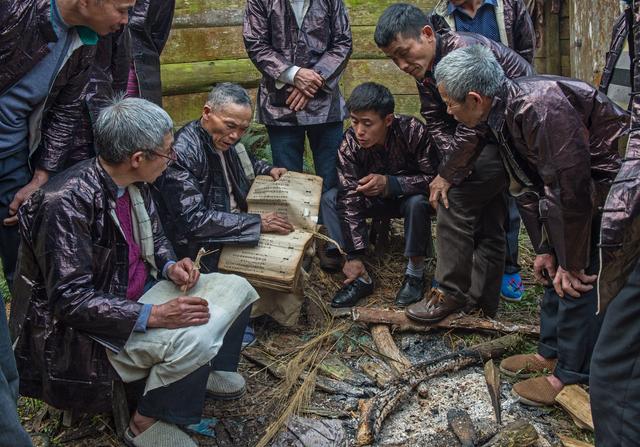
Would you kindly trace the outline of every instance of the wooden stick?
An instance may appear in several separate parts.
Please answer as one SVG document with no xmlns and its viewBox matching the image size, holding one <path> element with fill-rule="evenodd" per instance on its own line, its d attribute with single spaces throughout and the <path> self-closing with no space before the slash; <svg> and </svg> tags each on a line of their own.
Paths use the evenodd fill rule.
<svg viewBox="0 0 640 447">
<path fill-rule="evenodd" d="M 354 321 L 363 322 L 373 324 L 384 324 L 391 325 L 393 330 L 403 331 L 424 332 L 429 331 L 435 328 L 456 329 L 482 330 L 505 333 L 521 333 L 526 335 L 539 336 L 540 331 L 539 326 L 506 323 L 486 318 L 482 318 L 471 316 L 461 313 L 453 314 L 438 322 L 431 325 L 424 325 L 413 321 L 408 318 L 403 311 L 398 311 L 375 308 L 355 307 L 351 309 L 351 316 Z"/>
<path fill-rule="evenodd" d="M 484 374 L 495 415 L 498 426 L 502 423 L 501 419 L 500 384 L 500 374 L 499 369 L 495 367 L 493 360 L 488 360 L 484 366 Z"/>
<path fill-rule="evenodd" d="M 564 447 L 593 447 L 593 444 L 592 444 L 562 435 L 558 434 L 557 436 L 558 436 Z"/>
<path fill-rule="evenodd" d="M 562 391 L 557 395 L 555 399 L 570 415 L 579 428 L 587 429 L 594 431 L 593 421 L 591 411 L 589 395 L 583 388 L 578 385 L 569 385 L 564 387 Z"/>
<path fill-rule="evenodd" d="M 533 425 L 528 422 L 523 420 L 520 420 L 507 425 L 485 444 L 481 447 L 532 447 L 538 445 L 539 436 Z"/>
<path fill-rule="evenodd" d="M 502 355 L 507 351 L 520 344 L 522 338 L 517 334 L 511 334 L 488 342 L 432 360 L 415 365 L 406 371 L 368 402 L 361 404 L 358 432 L 356 441 L 359 446 L 371 444 L 379 433 L 386 417 L 395 409 L 398 404 L 410 394 L 413 389 L 423 382 L 437 376 L 471 366 L 481 364 L 482 359 L 488 359 Z"/>
<path fill-rule="evenodd" d="M 395 343 L 387 325 L 373 325 L 371 328 L 371 333 L 373 340 L 377 347 L 380 353 L 384 355 L 384 359 L 397 374 L 401 374 L 411 367 L 412 365 L 406 356 L 400 351 Z"/>
</svg>

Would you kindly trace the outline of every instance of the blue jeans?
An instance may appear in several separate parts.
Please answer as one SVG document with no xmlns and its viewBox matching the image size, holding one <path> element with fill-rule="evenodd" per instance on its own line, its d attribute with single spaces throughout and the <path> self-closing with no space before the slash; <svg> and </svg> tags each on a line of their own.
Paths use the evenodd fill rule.
<svg viewBox="0 0 640 447">
<path fill-rule="evenodd" d="M 302 172 L 303 168 L 304 140 L 307 135 L 314 160 L 315 174 L 323 178 L 323 193 L 337 185 L 337 175 L 336 166 L 337 152 L 343 138 L 343 121 L 339 122 L 304 126 L 267 126 L 270 142 L 274 166 L 283 167 L 291 171 Z"/>
<path fill-rule="evenodd" d="M 30 438 L 24 430 L 21 425 L 18 418 L 16 405 L 18 394 L 19 379 L 9 333 L 3 298 L 0 293 L 0 446 L 31 447 L 32 443 Z"/>
<path fill-rule="evenodd" d="M 520 229 L 520 217 L 515 198 L 506 192 L 507 200 L 507 215 L 505 219 L 505 239 L 506 245 L 504 274 L 514 274 L 520 272 L 520 267 L 518 263 L 518 241 Z"/>
</svg>

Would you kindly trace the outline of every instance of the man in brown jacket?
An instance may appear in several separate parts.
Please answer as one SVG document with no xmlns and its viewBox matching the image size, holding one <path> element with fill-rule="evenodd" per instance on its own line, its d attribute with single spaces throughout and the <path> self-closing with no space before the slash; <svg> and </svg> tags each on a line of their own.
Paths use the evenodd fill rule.
<svg viewBox="0 0 640 447">
<path fill-rule="evenodd" d="M 439 174 L 431 183 L 429 188 L 432 205 L 437 206 L 440 196 L 443 178 L 459 185 L 451 189 L 448 196 L 442 195 L 443 206 L 438 206 L 436 251 L 441 254 L 438 259 L 435 278 L 439 284 L 426 299 L 408 307 L 406 311 L 408 317 L 425 322 L 437 321 L 458 310 L 480 308 L 487 316 L 494 316 L 497 310 L 504 262 L 504 222 L 506 207 L 503 193 L 507 182 L 495 142 L 487 129 L 469 129 L 459 124 L 447 114 L 445 105 L 436 88 L 432 72 L 443 56 L 458 48 L 478 44 L 487 47 L 495 54 L 509 77 L 516 77 L 533 74 L 533 69 L 523 58 L 509 48 L 477 34 L 457 33 L 441 28 L 436 32 L 431 18 L 414 5 L 396 4 L 386 9 L 378 21 L 374 37 L 377 45 L 391 58 L 398 67 L 416 79 L 421 101 L 421 113 L 425 120 L 425 124 L 440 154 Z M 472 168 L 466 167 L 470 159 Z"/>
<path fill-rule="evenodd" d="M 303 156 L 306 136 L 311 147 L 316 175 L 323 178 L 323 190 L 328 190 L 336 185 L 336 155 L 343 133 L 343 121 L 346 116 L 345 103 L 339 88 L 339 82 L 352 50 L 352 40 L 347 12 L 343 0 L 248 0 L 245 12 L 243 34 L 248 56 L 263 75 L 259 85 L 257 103 L 257 121 L 266 125 L 269 136 L 274 165 L 298 172 L 303 170 Z"/>
<path fill-rule="evenodd" d="M 337 292 L 332 302 L 333 307 L 351 307 L 360 299 L 372 293 L 373 283 L 360 259 L 367 249 L 369 237 L 366 221 L 368 217 L 404 217 L 405 256 L 409 259 L 404 281 L 396 297 L 396 305 L 404 307 L 421 299 L 424 292 L 424 255 L 433 256 L 430 226 L 430 208 L 427 197 L 428 185 L 435 175 L 438 161 L 437 154 L 424 125 L 414 117 L 393 114 L 395 103 L 390 91 L 384 86 L 374 83 L 364 83 L 354 89 L 347 103 L 351 119 L 351 126 L 346 132 L 338 153 L 338 172 L 339 186 L 324 193 L 322 199 L 326 227 L 330 236 L 344 247 L 348 257 L 343 269 L 346 278 L 345 286 Z"/>
<path fill-rule="evenodd" d="M 507 46 L 515 51 L 532 65 L 533 63 L 536 37 L 532 21 L 523 0 L 442 0 L 434 9 L 434 13 L 439 14 L 454 31 L 476 33 Z M 505 300 L 517 302 L 522 299 L 524 292 L 518 261 L 518 251 L 520 227 L 520 218 L 514 198 L 505 193 L 507 204 L 507 215 L 504 223 L 505 233 L 505 263 L 500 295 Z"/>
<path fill-rule="evenodd" d="M 541 332 L 538 353 L 508 357 L 501 364 L 501 371 L 516 378 L 552 371 L 551 375 L 536 377 L 517 383 L 513 389 L 523 403 L 534 405 L 552 405 L 555 397 L 564 385 L 588 382 L 591 354 L 600 328 L 600 318 L 596 316 L 597 298 L 593 285 L 599 268 L 597 245 L 601 216 L 601 207 L 620 166 L 617 141 L 628 125 L 628 115 L 604 95 L 588 84 L 574 79 L 541 76 L 508 80 L 492 52 L 477 45 L 455 51 L 444 57 L 434 72 L 439 91 L 453 117 L 470 128 L 486 125 L 499 141 L 500 154 L 510 178 L 510 192 L 517 197 L 519 208 L 537 256 L 533 265 L 536 279 L 546 287 L 541 308 Z"/>
</svg>

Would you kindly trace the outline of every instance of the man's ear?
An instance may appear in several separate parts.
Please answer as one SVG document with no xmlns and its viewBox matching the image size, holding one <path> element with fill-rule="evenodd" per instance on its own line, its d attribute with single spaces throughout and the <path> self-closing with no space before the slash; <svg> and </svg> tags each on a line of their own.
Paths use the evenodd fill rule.
<svg viewBox="0 0 640 447">
<path fill-rule="evenodd" d="M 209 115 L 210 115 L 212 110 L 210 106 L 207 104 L 206 104 L 203 106 L 202 117 L 204 120 L 209 120 Z"/>
<path fill-rule="evenodd" d="M 434 39 L 435 34 L 433 29 L 430 25 L 426 25 L 422 28 L 421 33 L 421 37 L 427 39 L 427 41 L 430 41 Z"/>
<path fill-rule="evenodd" d="M 472 91 L 470 91 L 467 95 L 467 100 L 472 102 L 470 103 L 474 105 L 478 106 L 482 104 L 485 97 L 476 92 Z"/>
<path fill-rule="evenodd" d="M 143 151 L 138 151 L 136 152 L 130 156 L 130 163 L 131 167 L 135 169 L 139 168 L 143 159 L 147 157 L 145 155 Z"/>
<path fill-rule="evenodd" d="M 393 113 L 389 113 L 384 119 L 385 128 L 386 127 L 390 127 L 394 119 L 394 115 Z"/>
</svg>

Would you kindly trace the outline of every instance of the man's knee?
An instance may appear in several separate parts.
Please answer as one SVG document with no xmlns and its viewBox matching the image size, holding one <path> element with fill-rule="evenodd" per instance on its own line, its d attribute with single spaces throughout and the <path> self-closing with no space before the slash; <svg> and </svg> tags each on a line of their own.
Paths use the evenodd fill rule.
<svg viewBox="0 0 640 447">
<path fill-rule="evenodd" d="M 429 214 L 430 206 L 427 196 L 422 194 L 408 196 L 405 200 L 404 212 L 405 218 L 418 213 L 421 214 Z"/>
</svg>

